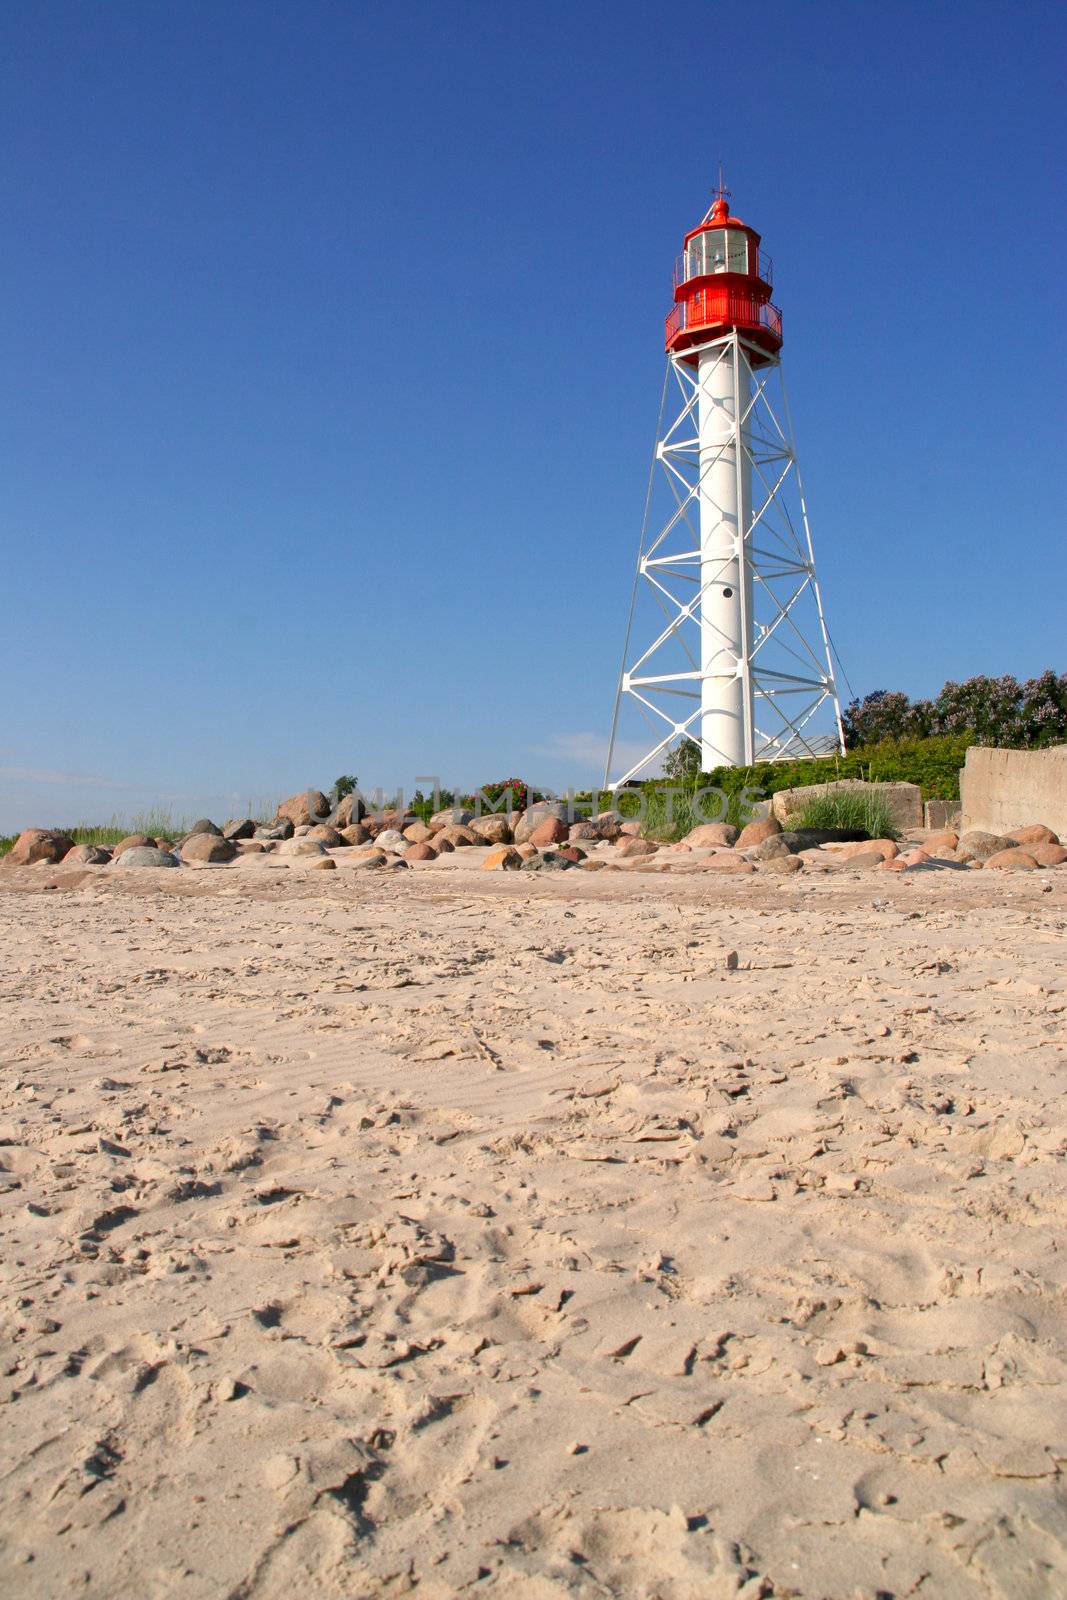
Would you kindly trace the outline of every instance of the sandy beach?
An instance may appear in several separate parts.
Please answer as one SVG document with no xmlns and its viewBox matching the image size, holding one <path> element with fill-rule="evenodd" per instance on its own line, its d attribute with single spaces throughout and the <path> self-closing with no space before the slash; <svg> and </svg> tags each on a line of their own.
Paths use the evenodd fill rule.
<svg viewBox="0 0 1067 1600">
<path fill-rule="evenodd" d="M 285 871 L 245 866 L 128 874 L 41 866 L 0 873 L 3 1286 L 0 1581 L 6 1595 L 268 1600 L 283 1596 L 553 1597 L 1053 1597 L 1067 1592 L 1067 1522 L 1059 1467 L 1067 1454 L 1064 1145 L 1067 877 L 1058 872 L 755 876 L 315 872 L 294 860 Z"/>
</svg>

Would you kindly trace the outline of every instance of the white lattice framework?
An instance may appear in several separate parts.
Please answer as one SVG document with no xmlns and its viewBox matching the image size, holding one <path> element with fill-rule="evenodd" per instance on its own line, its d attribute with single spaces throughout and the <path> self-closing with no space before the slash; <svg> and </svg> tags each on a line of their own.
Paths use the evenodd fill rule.
<svg viewBox="0 0 1067 1600">
<path fill-rule="evenodd" d="M 649 532 L 649 512 L 655 500 L 651 479 L 604 778 L 610 788 L 648 772 L 679 739 L 702 747 L 702 765 L 729 764 L 710 761 L 702 723 L 702 683 L 712 675 L 702 664 L 703 597 L 728 568 L 736 575 L 740 558 L 741 647 L 735 670 L 742 683 L 745 763 L 823 755 L 844 749 L 839 701 L 780 361 L 733 331 L 685 353 L 690 356 L 718 350 L 716 362 L 701 361 L 699 367 L 671 355 L 667 369 L 681 393 L 682 409 L 657 442 L 652 474 L 659 467 L 671 490 L 669 514 Z M 711 562 L 701 542 L 701 503 L 719 458 L 726 451 L 748 468 L 739 476 L 750 486 L 751 503 L 738 506 L 737 531 Z M 734 408 L 733 427 L 711 453 L 700 447 L 698 420 L 701 392 L 711 366 L 734 362 L 735 392 L 748 398 Z M 658 738 L 638 761 L 614 780 L 611 773 L 623 695 L 634 701 Z M 641 592 L 653 597 L 661 622 L 650 643 L 631 659 L 631 643 Z"/>
</svg>

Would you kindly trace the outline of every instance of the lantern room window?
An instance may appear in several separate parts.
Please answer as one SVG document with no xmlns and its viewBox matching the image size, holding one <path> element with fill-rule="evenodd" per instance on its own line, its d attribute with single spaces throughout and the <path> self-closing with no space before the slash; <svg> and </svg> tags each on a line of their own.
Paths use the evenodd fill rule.
<svg viewBox="0 0 1067 1600">
<path fill-rule="evenodd" d="M 705 230 L 695 236 L 689 243 L 686 260 L 687 278 L 726 272 L 748 275 L 748 237 L 740 228 Z"/>
</svg>

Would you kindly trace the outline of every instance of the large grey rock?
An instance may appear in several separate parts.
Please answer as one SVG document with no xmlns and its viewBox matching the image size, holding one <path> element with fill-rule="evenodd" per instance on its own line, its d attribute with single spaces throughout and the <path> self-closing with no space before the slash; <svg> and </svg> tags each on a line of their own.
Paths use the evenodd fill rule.
<svg viewBox="0 0 1067 1600">
<path fill-rule="evenodd" d="M 549 850 L 531 857 L 525 861 L 522 870 L 527 871 L 547 871 L 572 869 L 576 866 L 574 862 L 553 851 Z"/>
<path fill-rule="evenodd" d="M 256 831 L 256 822 L 250 818 L 243 819 L 230 819 L 223 825 L 222 834 L 224 838 L 236 841 L 253 838 Z"/>
<path fill-rule="evenodd" d="M 957 850 L 957 859 L 965 863 L 972 860 L 982 862 L 1003 851 L 1011 850 L 1017 842 L 1013 839 L 981 830 L 972 830 L 960 835 Z"/>
<path fill-rule="evenodd" d="M 291 820 L 286 818 L 277 821 L 273 824 L 256 827 L 253 837 L 258 840 L 285 840 L 294 836 L 294 826 Z"/>
<path fill-rule="evenodd" d="M 209 819 L 203 818 L 196 821 L 188 831 L 187 837 L 194 835 L 205 834 L 209 834 L 221 836 L 222 830 Z"/>
<path fill-rule="evenodd" d="M 163 868 L 178 867 L 180 863 L 178 857 L 170 852 L 147 846 L 135 846 L 125 850 L 112 864 L 118 868 Z"/>
</svg>

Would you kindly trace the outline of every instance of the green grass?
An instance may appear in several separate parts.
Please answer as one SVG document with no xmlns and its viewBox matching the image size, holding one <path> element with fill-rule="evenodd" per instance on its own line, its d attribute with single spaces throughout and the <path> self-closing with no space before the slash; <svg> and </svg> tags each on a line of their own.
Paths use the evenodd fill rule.
<svg viewBox="0 0 1067 1600">
<path fill-rule="evenodd" d="M 787 826 L 791 828 L 846 829 L 865 832 L 870 839 L 897 839 L 898 833 L 886 803 L 877 793 L 840 791 L 813 798 L 798 812 L 790 816 Z"/>
<path fill-rule="evenodd" d="M 196 818 L 185 814 L 175 814 L 168 808 L 156 806 L 134 814 L 116 813 L 107 823 L 95 824 L 83 821 L 73 825 L 48 824 L 72 838 L 76 844 L 112 846 L 134 833 L 139 833 L 173 842 L 187 834 Z M 249 801 L 244 815 L 259 823 L 273 822 L 277 812 L 277 803 Z M 18 836 L 0 836 L 0 857 L 10 851 Z M 222 816 L 220 824 L 229 819 Z"/>
<path fill-rule="evenodd" d="M 716 813 L 716 804 L 713 797 L 709 797 L 707 815 L 694 809 L 689 795 L 683 793 L 674 795 L 670 818 L 668 817 L 666 798 L 662 790 L 649 786 L 645 791 L 647 806 L 642 829 L 644 837 L 663 842 L 675 842 L 684 838 L 694 828 L 710 821 L 720 821 L 731 824 L 740 830 L 751 819 L 751 813 L 744 808 L 739 794 L 728 794 L 726 814 L 720 817 Z M 624 795 L 620 799 L 619 811 L 624 817 L 632 809 Z"/>
</svg>

